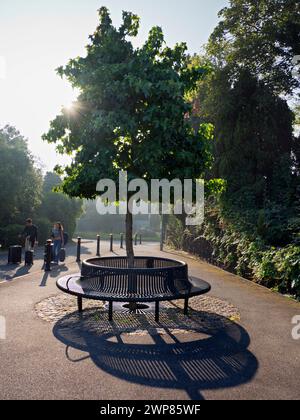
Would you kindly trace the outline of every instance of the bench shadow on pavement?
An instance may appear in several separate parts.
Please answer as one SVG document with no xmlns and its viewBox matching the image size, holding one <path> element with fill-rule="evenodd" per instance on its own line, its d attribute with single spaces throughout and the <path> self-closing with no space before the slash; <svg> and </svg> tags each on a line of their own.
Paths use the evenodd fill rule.
<svg viewBox="0 0 300 420">
<path fill-rule="evenodd" d="M 89 357 L 98 368 L 122 380 L 150 387 L 184 390 L 192 401 L 204 399 L 200 391 L 235 387 L 248 382 L 253 378 L 258 368 L 258 362 L 256 358 L 248 349 L 250 338 L 246 330 L 238 324 L 218 315 L 199 311 L 192 311 L 191 320 L 196 327 L 193 332 L 180 334 L 180 330 L 186 330 L 187 318 L 177 309 L 173 309 L 172 316 L 162 314 L 159 328 L 163 329 L 172 343 L 167 342 L 156 330 L 154 320 L 149 322 L 149 316 L 141 315 L 129 318 L 127 332 L 132 332 L 146 329 L 154 344 L 142 344 L 139 335 L 131 336 L 130 344 L 124 342 L 124 324 L 126 320 L 123 313 L 116 313 L 114 323 L 108 323 L 106 312 L 99 312 L 97 316 L 98 327 L 89 320 L 96 319 L 92 309 L 87 309 L 81 315 L 74 313 L 66 316 L 56 323 L 53 329 L 53 335 L 66 346 L 66 356 L 69 362 L 79 363 Z M 87 353 L 86 357 L 75 360 L 69 356 L 73 348 Z M 145 388 L 145 400 L 148 392 Z"/>
</svg>

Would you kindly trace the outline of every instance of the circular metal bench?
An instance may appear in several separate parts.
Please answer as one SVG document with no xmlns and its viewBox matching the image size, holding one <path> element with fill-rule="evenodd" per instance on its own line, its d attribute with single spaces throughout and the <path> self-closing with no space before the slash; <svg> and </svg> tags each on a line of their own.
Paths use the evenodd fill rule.
<svg viewBox="0 0 300 420">
<path fill-rule="evenodd" d="M 89 299 L 109 302 L 109 320 L 111 321 L 113 317 L 113 302 L 121 302 L 130 303 L 134 311 L 135 304 L 155 302 L 155 316 L 156 322 L 159 322 L 159 303 L 163 301 L 185 300 L 184 313 L 188 314 L 188 304 L 191 297 L 201 295 L 209 292 L 211 288 L 209 284 L 201 280 L 193 281 L 188 275 L 188 267 L 186 263 L 169 259 L 150 257 L 135 257 L 135 268 L 128 268 L 127 257 L 107 257 L 90 259 L 83 262 L 81 274 L 60 278 L 57 282 L 57 287 L 64 292 L 78 297 L 78 310 L 82 313 L 82 299 Z"/>
</svg>

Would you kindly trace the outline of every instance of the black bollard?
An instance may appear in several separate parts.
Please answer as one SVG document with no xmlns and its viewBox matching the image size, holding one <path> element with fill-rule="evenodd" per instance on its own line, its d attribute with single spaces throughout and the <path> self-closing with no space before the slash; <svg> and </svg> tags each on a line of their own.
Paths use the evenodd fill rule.
<svg viewBox="0 0 300 420">
<path fill-rule="evenodd" d="M 52 245 L 52 240 L 49 239 L 45 245 L 44 260 L 44 268 L 45 272 L 47 272 L 51 271 L 51 266 L 53 243 Z"/>
<path fill-rule="evenodd" d="M 100 257 L 101 253 L 100 255 L 100 235 L 97 235 L 97 251 L 96 256 L 99 257 Z"/>
<path fill-rule="evenodd" d="M 78 237 L 77 248 L 77 257 L 76 262 L 79 263 L 81 262 L 81 239 L 82 238 Z"/>
<path fill-rule="evenodd" d="M 110 252 L 113 252 L 113 236 L 114 235 L 110 234 Z"/>
<path fill-rule="evenodd" d="M 123 249 L 124 247 L 123 242 L 124 244 L 124 236 L 122 232 L 120 235 L 120 248 Z"/>
<path fill-rule="evenodd" d="M 140 245 L 142 245 L 142 235 L 140 233 Z"/>
<path fill-rule="evenodd" d="M 137 246 L 138 242 L 138 236 L 139 235 L 135 234 L 135 246 Z"/>
</svg>

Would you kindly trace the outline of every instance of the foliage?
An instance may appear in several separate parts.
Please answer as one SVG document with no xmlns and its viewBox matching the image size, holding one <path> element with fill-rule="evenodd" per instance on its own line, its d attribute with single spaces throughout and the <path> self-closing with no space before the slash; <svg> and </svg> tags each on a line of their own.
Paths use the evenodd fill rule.
<svg viewBox="0 0 300 420">
<path fill-rule="evenodd" d="M 190 98 L 193 104 L 192 120 L 195 127 L 201 123 L 211 121 L 215 127 L 214 157 L 215 161 L 212 171 L 207 172 L 208 179 L 217 177 L 223 179 L 223 188 L 216 191 L 212 188 L 206 203 L 206 217 L 203 225 L 200 229 L 185 228 L 179 219 L 171 220 L 168 232 L 168 242 L 176 248 L 182 248 L 226 269 L 283 293 L 288 293 L 300 297 L 300 216 L 300 154 L 299 139 L 293 133 L 294 117 L 286 101 L 275 92 L 287 90 L 295 86 L 290 70 L 283 74 L 278 71 L 277 76 L 281 75 L 274 90 L 266 78 L 268 72 L 262 74 L 257 71 L 260 58 L 259 47 L 264 34 L 258 33 L 257 50 L 248 50 L 247 37 L 252 35 L 243 32 L 244 42 L 239 38 L 246 27 L 244 23 L 240 34 L 236 33 L 236 38 L 217 39 L 216 35 L 225 34 L 225 26 L 221 23 L 211 38 L 207 57 L 192 57 L 191 61 L 200 64 L 210 59 L 213 70 L 205 80 L 198 82 L 198 88 Z M 230 5 L 253 4 L 252 11 L 267 2 L 258 2 L 232 1 Z M 243 16 L 240 21 L 231 20 L 232 27 L 238 27 L 239 23 L 252 17 Z M 242 56 L 248 51 L 248 56 L 242 62 Z M 267 65 L 263 58 L 260 69 Z M 296 107 L 294 114 L 298 120 L 298 111 Z M 256 61 L 251 60 L 253 55 L 257 55 Z M 224 16 L 229 16 L 229 12 L 224 11 Z M 275 72 L 268 74 L 274 76 Z"/>
<path fill-rule="evenodd" d="M 44 178 L 42 202 L 37 212 L 37 214 L 40 219 L 41 226 L 37 226 L 43 230 L 42 238 L 44 239 L 46 232 L 49 238 L 52 224 L 58 221 L 62 223 L 67 233 L 72 237 L 75 231 L 77 219 L 81 214 L 82 210 L 82 200 L 72 199 L 62 193 L 53 191 L 57 187 L 62 183 L 61 179 L 55 173 L 48 172 Z M 48 234 L 46 228 L 46 222 L 48 219 Z"/>
<path fill-rule="evenodd" d="M 37 168 L 33 157 L 29 152 L 26 139 L 13 127 L 7 126 L 0 130 L 0 176 L 3 181 L 0 191 L 0 242 L 5 246 L 14 245 L 20 242 L 18 236 L 24 229 L 25 220 L 29 217 L 33 218 L 34 223 L 37 225 L 39 232 L 39 243 L 42 244 L 50 237 L 51 224 L 56 220 L 60 220 L 64 221 L 67 229 L 73 235 L 76 225 L 76 220 L 81 211 L 81 203 L 77 200 L 72 200 L 63 194 L 54 192 L 51 190 L 61 182 L 61 179 L 55 174 L 51 173 L 47 173 L 44 180 L 41 171 Z"/>
<path fill-rule="evenodd" d="M 200 176 L 207 164 L 208 148 L 211 133 L 207 127 L 202 127 L 195 135 L 185 117 L 190 108 L 184 99 L 185 95 L 205 73 L 205 69 L 198 67 L 190 67 L 185 44 L 176 45 L 174 50 L 164 46 L 164 37 L 161 29 L 156 27 L 151 30 L 148 39 L 141 48 L 134 49 L 127 37 L 136 35 L 138 30 L 138 17 L 129 13 L 123 13 L 123 25 L 119 29 L 113 28 L 107 8 L 101 8 L 99 13 L 100 17 L 100 24 L 91 39 L 91 44 L 87 46 L 87 56 L 70 61 L 66 67 L 58 70 L 59 74 L 68 78 L 72 85 L 81 91 L 73 113 L 68 113 L 65 109 L 51 124 L 50 130 L 43 138 L 50 142 L 57 143 L 61 152 L 73 153 L 73 163 L 64 169 L 66 176 L 61 188 L 70 195 L 91 198 L 96 197 L 96 185 L 99 179 L 109 178 L 118 182 L 118 173 L 120 169 L 129 171 L 129 178 L 158 179 L 165 177 L 169 179 L 188 177 L 194 179 Z"/>
<path fill-rule="evenodd" d="M 167 245 L 171 246 L 178 250 L 182 249 L 183 247 L 183 227 L 181 222 L 178 218 L 174 217 L 169 217 L 168 221 L 167 230 L 167 235 L 166 233 L 167 239 Z"/>
<path fill-rule="evenodd" d="M 38 215 L 38 216 L 34 218 L 34 223 L 38 228 L 38 242 L 40 246 L 43 246 L 46 242 L 51 236 L 51 223 L 49 219 L 45 217 L 42 217 Z"/>
<path fill-rule="evenodd" d="M 33 158 L 28 150 L 26 139 L 13 127 L 7 126 L 0 130 L 0 175 L 2 182 L 0 193 L 0 226 L 6 226 L 12 223 L 23 223 L 25 219 L 31 215 L 40 203 L 42 178 L 40 171 L 35 167 Z"/>
<path fill-rule="evenodd" d="M 11 224 L 9 225 L 4 227 L 0 226 L 0 243 L 3 247 L 7 247 L 21 243 L 20 242 L 19 236 L 22 231 L 23 231 L 24 227 L 23 225 L 15 224 Z"/>
<path fill-rule="evenodd" d="M 223 268 L 268 287 L 281 292 L 291 294 L 300 298 L 300 246 L 295 244 L 291 244 L 284 247 L 272 247 L 268 245 L 262 240 L 254 235 L 252 237 L 248 236 L 234 225 L 227 223 L 225 219 L 220 216 L 220 209 L 214 208 L 210 208 L 207 212 L 207 216 L 204 225 L 196 231 L 189 228 L 184 227 L 179 219 L 171 217 L 168 230 L 168 245 L 178 249 L 182 249 L 195 254 Z"/>
<path fill-rule="evenodd" d="M 223 100 L 215 111 L 218 115 L 215 128 L 216 136 L 216 163 L 215 167 L 218 175 L 226 179 L 229 193 L 243 189 L 252 191 L 255 202 L 261 203 L 265 194 L 271 193 L 275 167 L 277 175 L 283 157 L 289 158 L 291 153 L 293 136 L 292 131 L 293 114 L 289 109 L 285 101 L 273 95 L 263 83 L 252 78 L 248 72 L 241 74 L 233 87 L 227 86 L 226 92 L 221 90 Z"/>
<path fill-rule="evenodd" d="M 282 281 L 281 287 L 286 289 L 291 292 L 295 291 L 299 297 L 300 295 L 300 246 L 290 245 L 285 248 L 278 251 L 274 258 L 277 270 Z"/>
<path fill-rule="evenodd" d="M 296 70 L 295 56 L 300 55 L 300 5 L 298 0 L 231 0 L 229 6 L 219 12 L 220 21 L 211 36 L 208 47 L 208 51 L 214 62 L 220 68 L 227 67 L 231 81 L 235 80 L 241 69 L 247 70 L 254 76 L 262 79 L 269 89 L 278 94 L 283 93 L 287 94 L 300 87 L 299 77 Z"/>
<path fill-rule="evenodd" d="M 293 135 L 294 114 L 289 108 L 285 100 L 275 95 L 263 82 L 258 80 L 247 71 L 241 71 L 235 82 L 231 85 L 226 69 L 217 69 L 198 85 L 198 92 L 192 100 L 203 105 L 194 108 L 194 116 L 199 122 L 211 120 L 215 127 L 214 157 L 215 161 L 212 171 L 207 172 L 207 178 L 220 178 L 224 181 L 220 202 L 223 217 L 242 231 L 250 235 L 254 233 L 269 245 L 282 246 L 295 239 L 299 231 L 299 187 L 298 154 L 299 142 Z M 204 59 L 194 57 L 193 61 L 200 61 Z"/>
<path fill-rule="evenodd" d="M 61 189 L 70 196 L 91 199 L 96 198 L 96 186 L 99 180 L 108 178 L 118 183 L 120 170 L 127 170 L 129 179 L 141 178 L 148 182 L 152 179 L 168 179 L 181 178 L 198 179 L 211 162 L 210 147 L 212 136 L 211 125 L 202 125 L 196 133 L 186 118 L 191 108 L 185 99 L 188 92 L 194 89 L 197 83 L 208 71 L 204 68 L 190 65 L 185 44 L 177 44 L 173 49 L 166 46 L 161 28 L 157 27 L 152 28 L 146 41 L 142 47 L 134 48 L 129 38 L 138 35 L 139 25 L 139 18 L 131 13 L 123 12 L 123 22 L 119 29 L 114 27 L 107 9 L 103 6 L 99 11 L 100 22 L 86 49 L 86 56 L 71 60 L 66 66 L 58 69 L 59 75 L 65 76 L 70 83 L 81 92 L 71 114 L 65 109 L 51 124 L 50 130 L 43 138 L 51 143 L 56 143 L 59 151 L 73 156 L 72 164 L 64 168 L 57 168 L 60 173 L 65 175 Z M 131 242 L 132 220 L 131 214 L 126 220 L 127 253 L 130 265 L 133 260 L 133 251 Z"/>
</svg>

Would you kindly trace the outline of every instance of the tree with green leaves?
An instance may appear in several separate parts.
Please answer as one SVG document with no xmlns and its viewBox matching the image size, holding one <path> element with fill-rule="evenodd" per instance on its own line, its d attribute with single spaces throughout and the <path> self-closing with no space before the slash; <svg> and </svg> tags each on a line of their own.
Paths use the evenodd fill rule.
<svg viewBox="0 0 300 420">
<path fill-rule="evenodd" d="M 297 174 L 300 180 L 300 105 L 299 103 L 294 109 L 295 118 L 295 122 L 294 129 L 296 134 L 295 137 L 293 147 L 293 152 L 294 164 L 296 171 Z M 299 194 L 300 192 L 300 186 L 299 187 Z M 300 185 L 300 181 L 299 182 Z"/>
<path fill-rule="evenodd" d="M 299 71 L 297 71 L 297 55 L 300 59 L 300 4 L 298 0 L 230 0 L 230 5 L 219 12 L 220 21 L 211 36 L 208 46 L 209 55 L 218 68 L 229 67 L 231 80 L 234 80 L 241 69 L 247 70 L 254 76 L 263 80 L 274 93 L 281 94 L 289 94 L 300 87 Z"/>
<path fill-rule="evenodd" d="M 60 221 L 63 225 L 66 232 L 72 237 L 75 231 L 77 220 L 82 212 L 82 201 L 80 200 L 68 197 L 67 195 L 55 190 L 58 189 L 62 182 L 61 178 L 56 174 L 51 172 L 47 172 L 44 178 L 42 201 L 40 206 L 37 210 L 37 216 L 43 221 L 48 221 L 48 236 L 51 228 L 51 224 Z"/>
<path fill-rule="evenodd" d="M 208 176 L 220 177 L 226 181 L 227 189 L 222 198 L 222 209 L 234 216 L 234 223 L 243 222 L 249 231 L 254 231 L 258 220 L 268 219 L 265 229 L 259 229 L 265 239 L 273 244 L 279 244 L 292 238 L 288 221 L 296 215 L 295 196 L 298 182 L 299 140 L 293 134 L 293 114 L 282 94 L 295 94 L 300 86 L 295 57 L 299 54 L 300 18 L 299 2 L 292 0 L 231 0 L 229 6 L 220 11 L 220 21 L 210 38 L 204 56 L 191 58 L 192 64 L 210 63 L 212 70 L 206 79 L 198 83 L 197 93 L 191 98 L 194 104 L 194 124 L 213 122 L 215 129 L 214 156 L 215 160 L 213 170 Z"/>
<path fill-rule="evenodd" d="M 72 112 L 63 109 L 61 114 L 51 123 L 50 131 L 43 138 L 49 142 L 57 144 L 57 149 L 72 156 L 72 164 L 56 170 L 65 176 L 61 189 L 70 196 L 91 199 L 96 197 L 96 186 L 99 180 L 110 178 L 118 184 L 120 170 L 128 171 L 128 180 L 140 178 L 148 182 L 152 179 L 198 179 L 211 162 L 210 147 L 212 136 L 212 125 L 201 125 L 197 133 L 193 130 L 187 117 L 191 108 L 185 97 L 206 73 L 208 69 L 202 67 L 189 65 L 185 44 L 177 44 L 173 49 L 166 46 L 161 28 L 155 27 L 151 30 L 145 44 L 139 48 L 134 48 L 130 39 L 138 34 L 139 26 L 139 18 L 131 13 L 123 12 L 123 23 L 118 29 L 113 26 L 108 10 L 104 7 L 99 10 L 100 23 L 86 48 L 86 56 L 71 60 L 66 66 L 58 69 L 59 75 L 66 77 L 73 87 L 81 90 Z M 132 215 L 129 208 L 126 218 L 126 237 L 127 253 L 130 265 L 134 264 L 132 240 Z"/>
<path fill-rule="evenodd" d="M 284 100 L 274 95 L 264 83 L 245 71 L 240 74 L 238 79 L 232 86 L 229 81 L 223 80 L 223 85 L 220 90 L 213 93 L 217 96 L 213 97 L 214 111 L 213 121 L 216 127 L 216 158 L 215 167 L 216 175 L 225 178 L 228 182 L 228 192 L 232 193 L 250 186 L 252 190 L 256 192 L 257 204 L 261 203 L 266 193 L 271 194 L 273 177 L 283 157 L 291 157 L 293 138 L 293 114 Z"/>
<path fill-rule="evenodd" d="M 294 115 L 285 100 L 275 94 L 263 81 L 258 79 L 246 70 L 241 70 L 232 84 L 225 69 L 217 69 L 204 81 L 200 83 L 195 101 L 202 105 L 194 112 L 194 120 L 199 122 L 211 121 L 215 127 L 214 156 L 214 164 L 212 170 L 208 172 L 208 177 L 223 179 L 226 183 L 226 190 L 223 194 L 220 202 L 222 209 L 234 216 L 235 222 L 239 221 L 250 231 L 254 231 L 258 218 L 264 211 L 270 215 L 268 224 L 270 228 L 265 230 L 264 238 L 274 244 L 278 243 L 285 238 L 290 237 L 287 233 L 288 218 L 295 214 L 294 201 L 297 176 L 293 174 L 293 169 L 298 167 L 298 142 L 293 133 L 293 127 Z M 281 214 L 280 222 L 272 209 Z M 277 232 L 271 237 L 271 228 Z"/>
<path fill-rule="evenodd" d="M 22 224 L 26 218 L 32 216 L 39 204 L 41 199 L 42 177 L 40 170 L 36 168 L 34 159 L 28 149 L 27 141 L 13 126 L 5 126 L 0 132 L 0 175 L 2 182 L 0 193 L 0 226 L 5 226 L 13 223 Z"/>
</svg>

